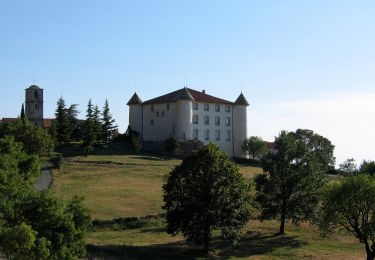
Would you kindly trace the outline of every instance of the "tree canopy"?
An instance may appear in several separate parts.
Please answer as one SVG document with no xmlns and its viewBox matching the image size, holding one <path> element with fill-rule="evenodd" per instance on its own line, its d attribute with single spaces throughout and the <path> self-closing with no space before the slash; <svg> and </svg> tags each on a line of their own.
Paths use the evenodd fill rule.
<svg viewBox="0 0 375 260">
<path fill-rule="evenodd" d="M 290 132 L 282 131 L 279 136 L 275 138 L 276 153 L 268 153 L 264 159 L 262 164 L 264 173 L 256 176 L 255 180 L 256 190 L 256 200 L 261 207 L 261 219 L 267 219 L 274 218 L 280 220 L 279 234 L 285 234 L 285 224 L 286 220 L 291 220 L 295 223 L 312 218 L 319 200 L 320 189 L 323 185 L 324 174 L 326 174 L 329 166 L 334 164 L 333 151 L 334 147 L 329 140 L 309 130 L 298 129 L 296 132 Z"/>
<path fill-rule="evenodd" d="M 250 186 L 246 184 L 242 176 L 239 172 L 239 168 L 214 144 L 209 144 L 200 150 L 192 153 L 183 160 L 182 164 L 178 166 L 170 173 L 166 182 L 163 187 L 165 204 L 163 208 L 166 210 L 167 232 L 173 235 L 180 233 L 188 240 L 204 245 L 206 251 L 208 251 L 209 243 L 214 229 L 220 229 L 225 239 L 231 240 L 235 245 L 238 241 L 240 236 L 240 231 L 243 225 L 248 222 L 251 213 L 250 208 L 251 197 L 250 194 Z"/>
<path fill-rule="evenodd" d="M 359 174 L 347 177 L 339 182 L 332 182 L 325 188 L 321 205 L 319 223 L 323 234 L 329 234 L 338 229 L 342 228 L 348 231 L 356 237 L 362 243 L 364 243 L 368 260 L 374 259 L 375 255 L 375 178 L 368 175 Z"/>
<path fill-rule="evenodd" d="M 6 258 L 13 259 L 77 259 L 85 255 L 85 243 L 84 236 L 91 222 L 90 216 L 87 210 L 82 203 L 82 199 L 75 197 L 67 202 L 59 201 L 50 191 L 36 192 L 34 189 L 34 184 L 35 178 L 39 175 L 40 165 L 38 157 L 33 155 L 27 155 L 22 149 L 22 144 L 14 142 L 12 137 L 0 139 L 0 251 Z"/>
<path fill-rule="evenodd" d="M 260 137 L 256 136 L 251 136 L 251 137 L 243 141 L 242 149 L 245 153 L 246 152 L 251 155 L 253 160 L 257 159 L 255 158 L 261 159 L 261 158 L 267 151 L 267 145 L 265 141 Z"/>
</svg>

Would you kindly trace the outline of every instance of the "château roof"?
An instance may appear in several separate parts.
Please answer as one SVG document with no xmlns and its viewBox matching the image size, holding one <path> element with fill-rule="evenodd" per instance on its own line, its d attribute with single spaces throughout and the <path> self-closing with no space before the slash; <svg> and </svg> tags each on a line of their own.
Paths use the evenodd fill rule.
<svg viewBox="0 0 375 260">
<path fill-rule="evenodd" d="M 136 92 L 134 94 L 128 102 L 127 105 L 133 105 L 142 104 L 142 101 L 139 97 Z"/>
<path fill-rule="evenodd" d="M 236 105 L 240 105 L 249 106 L 249 104 L 245 97 L 244 96 L 242 92 L 241 93 L 234 103 Z"/>
<path fill-rule="evenodd" d="M 209 103 L 226 104 L 234 104 L 233 102 L 215 97 L 207 94 L 204 92 L 198 91 L 188 88 L 185 87 L 176 91 L 157 97 L 144 102 L 144 104 L 155 104 L 162 103 L 175 102 L 182 99 L 193 100 L 197 102 Z"/>
</svg>

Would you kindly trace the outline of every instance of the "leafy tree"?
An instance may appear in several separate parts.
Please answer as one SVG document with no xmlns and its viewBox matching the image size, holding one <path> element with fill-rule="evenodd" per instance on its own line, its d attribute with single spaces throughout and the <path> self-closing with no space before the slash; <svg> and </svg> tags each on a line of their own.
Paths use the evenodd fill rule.
<svg viewBox="0 0 375 260">
<path fill-rule="evenodd" d="M 356 173 L 357 171 L 357 166 L 355 162 L 354 158 L 350 158 L 346 160 L 339 165 L 339 171 L 344 174 L 346 175 Z"/>
<path fill-rule="evenodd" d="M 39 127 L 33 125 L 26 119 L 19 119 L 17 122 L 9 124 L 7 123 L 0 123 L 0 138 L 4 138 L 6 136 L 13 136 L 15 141 L 23 143 L 23 149 L 27 154 L 45 155 L 50 153 L 53 151 L 54 145 L 53 140 L 49 134 L 44 130 Z"/>
<path fill-rule="evenodd" d="M 0 140 L 0 251 L 4 254 L 7 259 L 75 259 L 85 256 L 85 235 L 91 222 L 90 216 L 87 210 L 83 205 L 81 199 L 74 197 L 66 203 L 59 200 L 50 191 L 38 192 L 34 191 L 34 184 L 35 178 L 39 175 L 40 167 L 39 159 L 35 156 L 27 155 L 22 149 L 22 144 L 14 142 L 13 138 L 8 137 Z"/>
<path fill-rule="evenodd" d="M 251 137 L 245 140 L 242 146 L 243 151 L 248 153 L 248 154 L 252 155 L 252 159 L 255 160 L 255 158 L 261 158 L 267 151 L 267 145 L 265 141 L 263 141 L 261 137 L 255 136 L 251 136 Z"/>
<path fill-rule="evenodd" d="M 370 174 L 375 175 L 375 161 L 368 161 L 364 160 L 361 165 L 359 171 L 362 173 L 366 173 Z"/>
<path fill-rule="evenodd" d="M 110 113 L 108 100 L 106 98 L 105 104 L 103 108 L 102 119 L 102 131 L 103 141 L 107 144 L 112 139 L 113 135 L 117 128 L 117 127 L 118 126 L 114 125 L 115 121 Z"/>
<path fill-rule="evenodd" d="M 239 172 L 238 168 L 219 147 L 213 144 L 209 144 L 200 150 L 192 153 L 183 160 L 182 164 L 178 166 L 170 173 L 166 182 L 163 186 L 164 194 L 163 198 L 165 203 L 163 207 L 166 211 L 167 231 L 170 234 L 175 235 L 181 232 L 184 237 L 199 244 L 203 244 L 206 252 L 208 251 L 213 229 L 220 229 L 225 239 L 231 240 L 235 246 L 240 237 L 240 231 L 244 224 L 248 222 L 250 215 L 250 186 L 246 185 L 243 177 Z"/>
<path fill-rule="evenodd" d="M 60 147 L 64 144 L 66 144 L 70 142 L 71 129 L 70 125 L 71 123 L 69 120 L 69 116 L 66 107 L 65 101 L 61 96 L 60 98 L 57 102 L 57 108 L 55 113 L 56 131 L 56 139 Z"/>
<path fill-rule="evenodd" d="M 375 255 L 375 178 L 368 175 L 358 174 L 360 175 L 353 175 L 345 178 L 340 182 L 333 182 L 329 183 L 324 191 L 320 211 L 319 225 L 324 235 L 330 234 L 331 233 L 338 229 L 345 229 L 355 236 L 362 243 L 364 243 L 368 260 L 374 259 Z"/>
<path fill-rule="evenodd" d="M 168 138 L 164 141 L 164 148 L 171 156 L 175 156 L 176 153 L 178 148 L 178 143 L 174 138 L 170 137 Z"/>
<path fill-rule="evenodd" d="M 326 174 L 329 166 L 334 164 L 333 151 L 334 147 L 329 140 L 309 130 L 298 129 L 296 132 L 290 132 L 282 131 L 279 136 L 275 139 L 275 144 L 277 151 L 275 154 L 269 153 L 264 159 L 262 164 L 264 173 L 256 176 L 255 181 L 257 194 L 256 195 L 256 200 L 261 207 L 261 219 L 267 219 L 274 218 L 280 220 L 280 226 L 278 234 L 285 234 L 285 220 L 291 220 L 294 224 L 313 217 L 319 198 L 319 193 L 323 183 L 324 174 Z"/>
</svg>

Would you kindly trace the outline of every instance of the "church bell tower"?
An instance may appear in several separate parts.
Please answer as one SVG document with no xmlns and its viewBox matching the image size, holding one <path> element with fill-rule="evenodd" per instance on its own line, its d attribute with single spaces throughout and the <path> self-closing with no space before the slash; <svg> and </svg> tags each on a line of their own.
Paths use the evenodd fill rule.
<svg viewBox="0 0 375 260">
<path fill-rule="evenodd" d="M 33 85 L 26 89 L 25 90 L 25 114 L 32 124 L 36 126 L 43 127 L 43 89 L 42 89 L 35 85 Z"/>
</svg>

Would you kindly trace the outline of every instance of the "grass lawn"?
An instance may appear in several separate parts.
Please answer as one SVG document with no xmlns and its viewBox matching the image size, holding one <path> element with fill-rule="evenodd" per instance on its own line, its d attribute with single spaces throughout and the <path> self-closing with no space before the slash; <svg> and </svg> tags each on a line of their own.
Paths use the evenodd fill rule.
<svg viewBox="0 0 375 260">
<path fill-rule="evenodd" d="M 117 152 L 110 155 L 105 154 L 85 156 L 73 156 L 69 158 L 63 170 L 54 170 L 52 189 L 59 197 L 68 198 L 76 194 L 84 196 L 86 205 L 91 211 L 93 219 L 102 220 L 108 220 L 132 216 L 143 216 L 162 212 L 162 186 L 165 177 L 180 161 L 152 155 Z M 252 219 L 244 229 L 245 236 L 239 247 L 235 249 L 221 240 L 219 234 L 215 234 L 209 258 L 237 259 L 241 258 L 250 259 L 359 259 L 364 258 L 364 247 L 348 234 L 341 234 L 324 240 L 315 227 L 305 224 L 297 227 L 288 223 L 286 228 L 287 236 L 277 237 L 273 235 L 278 229 L 277 223 L 273 221 L 260 222 Z M 112 228 L 105 228 L 90 232 L 87 239 L 89 254 L 106 259 L 178 259 L 205 258 L 200 248 L 195 245 L 185 242 L 181 236 L 172 237 L 165 232 L 165 223 L 161 220 L 153 222 L 149 225 L 132 229 L 119 230 Z M 244 165 L 239 165 L 241 172 L 248 181 L 261 171 L 260 168 Z"/>
</svg>

